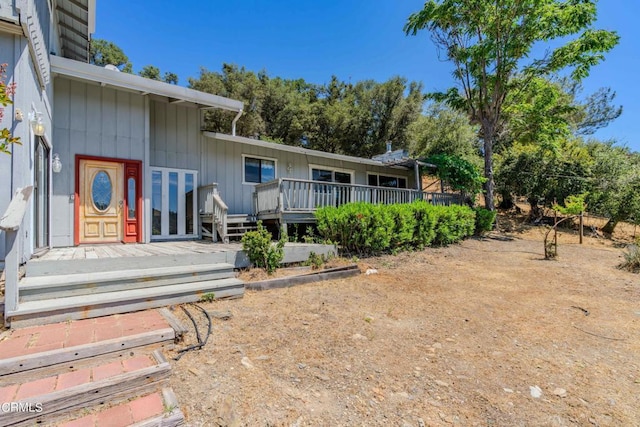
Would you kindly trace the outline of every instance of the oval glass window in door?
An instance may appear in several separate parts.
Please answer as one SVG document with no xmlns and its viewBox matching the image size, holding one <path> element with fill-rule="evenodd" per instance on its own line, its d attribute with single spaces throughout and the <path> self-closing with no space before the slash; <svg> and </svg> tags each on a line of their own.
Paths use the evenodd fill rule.
<svg viewBox="0 0 640 427">
<path fill-rule="evenodd" d="M 95 174 L 91 188 L 92 200 L 96 209 L 103 212 L 107 210 L 111 204 L 112 194 L 112 189 L 113 189 L 111 180 L 108 174 L 104 171 L 100 171 Z"/>
</svg>

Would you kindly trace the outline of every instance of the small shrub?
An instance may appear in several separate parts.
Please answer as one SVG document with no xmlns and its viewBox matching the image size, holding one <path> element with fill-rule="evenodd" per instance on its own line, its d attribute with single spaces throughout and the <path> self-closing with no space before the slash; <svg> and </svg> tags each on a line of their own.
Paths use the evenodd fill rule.
<svg viewBox="0 0 640 427">
<path fill-rule="evenodd" d="M 475 227 L 475 211 L 465 206 L 433 206 L 423 201 L 419 201 L 411 204 L 383 205 L 374 205 L 366 203 L 358 203 L 346 204 L 339 207 L 328 207 L 317 210 L 316 215 L 318 231 L 323 238 L 333 241 L 340 245 L 342 250 L 349 253 L 372 254 L 418 248 L 423 248 L 432 244 L 444 245 L 458 241 L 465 237 L 473 234 Z"/>
<path fill-rule="evenodd" d="M 431 245 L 435 237 L 436 213 L 432 205 L 424 201 L 416 201 L 410 205 L 416 220 L 413 238 L 413 246 L 421 249 L 430 245 Z"/>
<path fill-rule="evenodd" d="M 435 207 L 437 220 L 435 226 L 435 234 L 434 243 L 438 245 L 446 245 L 460 241 L 465 237 L 473 234 L 475 227 L 475 213 L 471 208 L 464 206 L 453 205 L 449 206 L 439 206 Z"/>
<path fill-rule="evenodd" d="M 277 268 L 284 257 L 284 246 L 287 239 L 286 234 L 276 243 L 272 243 L 272 235 L 264 226 L 263 228 L 261 221 L 258 221 L 258 230 L 247 232 L 241 239 L 243 250 L 247 255 L 252 264 L 257 267 L 264 268 L 268 274 L 272 274 Z"/>
<path fill-rule="evenodd" d="M 210 292 L 202 295 L 200 299 L 201 302 L 213 302 L 215 299 L 215 293 L 211 292 Z"/>
<path fill-rule="evenodd" d="M 324 263 L 326 263 L 327 259 L 325 255 L 323 254 L 316 254 L 315 252 L 311 251 L 307 260 L 304 264 L 312 267 L 313 270 L 317 270 L 321 268 Z"/>
<path fill-rule="evenodd" d="M 619 263 L 619 268 L 635 273 L 640 273 L 640 247 L 637 245 L 632 245 L 628 250 L 628 251 L 623 253 L 624 259 L 620 265 Z"/>
<path fill-rule="evenodd" d="M 475 235 L 481 235 L 492 230 L 496 218 L 497 212 L 493 211 L 483 208 L 476 208 L 475 211 L 476 215 L 475 226 Z"/>
</svg>

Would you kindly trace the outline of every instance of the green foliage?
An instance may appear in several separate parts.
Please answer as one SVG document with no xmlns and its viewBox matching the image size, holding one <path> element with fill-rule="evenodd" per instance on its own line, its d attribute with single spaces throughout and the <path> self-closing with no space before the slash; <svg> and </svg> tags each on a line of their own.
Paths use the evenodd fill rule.
<svg viewBox="0 0 640 427">
<path fill-rule="evenodd" d="M 475 208 L 476 215 L 475 224 L 475 235 L 481 235 L 492 230 L 497 215 L 497 211 L 491 211 L 484 208 Z"/>
<path fill-rule="evenodd" d="M 344 251 L 351 253 L 366 254 L 374 254 L 384 252 L 394 252 L 401 249 L 422 248 L 433 244 L 444 245 L 458 241 L 467 236 L 472 235 L 475 227 L 475 211 L 465 206 L 433 206 L 421 200 L 410 204 L 392 205 L 373 205 L 365 203 L 355 203 L 343 205 L 339 207 L 327 207 L 319 209 L 315 213 L 319 232 L 323 237 L 338 243 Z"/>
<path fill-rule="evenodd" d="M 469 124 L 469 119 L 467 115 L 452 109 L 443 103 L 431 103 L 427 108 L 424 114 L 418 117 L 409 127 L 410 151 L 413 156 L 423 158 L 439 154 L 468 158 L 476 157 L 478 152 L 478 144 L 477 129 Z"/>
<path fill-rule="evenodd" d="M 475 211 L 467 206 L 450 205 L 452 206 L 438 206 L 434 207 L 436 211 L 435 235 L 434 244 L 439 245 L 447 245 L 461 240 L 465 237 L 472 235 L 475 229 Z"/>
<path fill-rule="evenodd" d="M 417 219 L 411 204 L 396 204 L 387 206 L 386 206 L 394 225 L 391 235 L 390 246 L 391 250 L 405 249 L 410 248 L 413 244 L 414 236 L 417 225 Z"/>
<path fill-rule="evenodd" d="M 0 64 L 0 121 L 1 123 L 4 113 L 4 107 L 13 104 L 12 98 L 15 93 L 16 86 L 15 83 L 10 84 L 6 84 L 5 80 L 6 76 L 6 70 L 7 64 Z M 20 144 L 19 138 L 13 136 L 7 127 L 0 129 L 0 153 L 10 154 L 9 145 L 15 143 Z"/>
<path fill-rule="evenodd" d="M 176 84 L 177 86 L 178 81 L 178 77 L 175 73 L 169 72 L 165 72 L 163 77 L 161 77 L 160 69 L 157 67 L 152 65 L 148 65 L 144 67 L 138 74 L 143 77 L 159 81 L 163 81 L 166 83 Z"/>
<path fill-rule="evenodd" d="M 272 243 L 272 234 L 263 226 L 261 221 L 258 221 L 258 227 L 256 231 L 248 231 L 242 238 L 243 251 L 246 253 L 253 265 L 257 267 L 263 268 L 270 274 L 274 272 L 280 264 L 284 256 L 284 247 L 286 240 L 286 235 L 281 238 L 277 243 Z"/>
<path fill-rule="evenodd" d="M 231 64 L 224 64 L 221 73 L 202 69 L 199 78 L 189 80 L 189 86 L 194 89 L 243 101 L 246 109 L 237 124 L 237 131 L 239 135 L 292 145 L 299 145 L 323 151 L 368 157 L 384 152 L 386 142 L 390 140 L 403 144 L 408 140 L 409 125 L 419 116 L 423 101 L 420 84 L 396 76 L 383 83 L 367 80 L 353 84 L 344 82 L 333 76 L 327 84 L 321 85 L 310 84 L 301 79 L 293 80 L 269 77 L 265 71 L 256 73 Z M 206 126 L 208 130 L 228 132 L 233 113 L 217 110 L 208 112 L 206 116 Z"/>
<path fill-rule="evenodd" d="M 313 271 L 321 268 L 323 264 L 327 262 L 327 257 L 323 254 L 316 254 L 315 252 L 311 251 L 307 260 L 304 264 L 312 267 Z"/>
<path fill-rule="evenodd" d="M 482 175 L 481 171 L 471 162 L 461 157 L 443 154 L 437 154 L 426 159 L 427 162 L 436 165 L 437 169 L 436 173 L 438 177 L 444 181 L 452 188 L 457 191 L 461 191 L 468 194 L 474 195 L 480 192 L 483 184 L 486 180 Z"/>
<path fill-rule="evenodd" d="M 202 295 L 200 299 L 201 302 L 213 302 L 215 299 L 215 293 L 211 292 L 210 292 Z"/>
<path fill-rule="evenodd" d="M 120 47 L 109 41 L 102 39 L 92 39 L 90 44 L 89 61 L 91 64 L 99 66 L 114 65 L 123 72 L 132 73 L 132 65 L 127 56 Z"/>
<path fill-rule="evenodd" d="M 614 32 L 593 29 L 597 14 L 595 0 L 573 1 L 551 0 L 496 1 L 492 0 L 427 0 L 422 9 L 409 17 L 404 29 L 406 33 L 415 35 L 422 30 L 427 30 L 440 51 L 453 64 L 455 81 L 463 88 L 453 87 L 445 92 L 432 94 L 433 99 L 446 102 L 451 106 L 467 113 L 472 123 L 479 125 L 483 144 L 486 183 L 485 205 L 493 211 L 493 162 L 494 144 L 505 124 L 504 104 L 510 92 L 521 90 L 523 82 L 517 80 L 519 75 L 524 76 L 525 80 L 568 69 L 574 79 L 579 80 L 587 76 L 591 68 L 602 61 L 605 54 L 619 42 L 619 36 Z M 560 44 L 540 58 L 532 57 L 533 49 L 543 43 Z"/>
<path fill-rule="evenodd" d="M 586 207 L 585 200 L 588 194 L 584 193 L 579 195 L 569 195 L 564 201 L 564 205 L 554 204 L 552 208 L 563 215 L 578 215 L 585 211 Z"/>
<path fill-rule="evenodd" d="M 430 204 L 421 201 L 417 201 L 411 204 L 411 208 L 416 219 L 416 224 L 414 232 L 412 246 L 421 249 L 430 245 L 431 245 L 435 238 L 435 225 L 437 220 L 437 216 L 436 212 Z"/>
<path fill-rule="evenodd" d="M 593 159 L 591 187 L 587 201 L 590 213 L 606 216 L 610 218 L 609 224 L 605 227 L 604 231 L 609 233 L 613 232 L 618 222 L 623 221 L 640 224 L 640 159 L 640 153 L 632 153 L 628 148 L 615 145 L 611 142 L 607 143 L 593 141 L 588 143 L 586 147 Z"/>
<path fill-rule="evenodd" d="M 579 194 L 590 191 L 590 182 L 587 178 L 592 164 L 592 159 L 584 146 L 578 141 L 564 141 L 557 146 L 515 145 L 505 155 L 499 156 L 498 169 L 496 180 L 498 191 L 507 196 L 512 195 L 525 197 L 530 204 L 532 217 L 536 218 L 542 215 L 541 207 L 551 207 L 555 201 L 566 199 L 569 195 Z"/>
</svg>

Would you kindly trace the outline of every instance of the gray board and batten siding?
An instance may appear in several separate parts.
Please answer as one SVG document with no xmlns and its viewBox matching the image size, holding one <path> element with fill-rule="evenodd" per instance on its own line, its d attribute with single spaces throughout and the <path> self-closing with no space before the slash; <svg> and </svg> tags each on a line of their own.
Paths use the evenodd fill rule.
<svg viewBox="0 0 640 427">
<path fill-rule="evenodd" d="M 132 160 L 139 160 L 148 165 L 148 123 L 147 118 L 148 100 L 142 95 L 109 87 L 61 77 L 56 77 L 54 87 L 54 130 L 55 152 L 59 154 L 64 169 L 53 178 L 53 196 L 51 202 L 52 219 L 55 225 L 52 230 L 52 246 L 57 247 L 74 246 L 74 217 L 75 161 L 76 155 L 94 156 Z"/>
<path fill-rule="evenodd" d="M 271 159 L 276 159 L 276 178 L 311 179 L 310 170 L 312 166 L 354 173 L 354 184 L 368 185 L 367 172 L 405 177 L 409 188 L 413 188 L 415 179 L 412 170 L 398 169 L 375 165 L 373 161 L 343 156 L 339 159 L 329 158 L 319 152 L 249 139 L 209 133 L 205 133 L 203 149 L 201 183 L 216 182 L 222 198 L 228 206 L 230 214 L 254 213 L 253 200 L 254 184 L 244 183 L 243 156 Z"/>
<path fill-rule="evenodd" d="M 52 229 L 52 242 L 54 247 L 73 246 L 75 173 L 75 155 L 83 155 L 143 161 L 145 241 L 149 241 L 150 232 L 149 207 L 151 191 L 150 167 L 159 167 L 198 171 L 198 186 L 217 182 L 221 196 L 229 208 L 229 214 L 253 214 L 253 198 L 254 184 L 244 183 L 243 156 L 276 159 L 276 178 L 310 179 L 310 165 L 345 171 L 353 171 L 355 184 L 367 185 L 367 172 L 405 177 L 409 188 L 414 188 L 414 170 L 384 167 L 371 160 L 345 156 L 337 156 L 310 150 L 232 136 L 201 131 L 201 110 L 190 104 L 165 102 L 153 96 L 58 76 L 54 86 L 54 123 L 53 136 L 55 148 L 63 163 L 63 170 L 53 178 L 52 217 L 55 225 Z"/>
<path fill-rule="evenodd" d="M 185 105 L 152 101 L 150 111 L 150 166 L 193 170 L 198 172 L 199 186 L 218 183 L 218 189 L 231 214 L 254 214 L 253 199 L 254 184 L 244 182 L 243 156 L 271 159 L 276 160 L 276 178 L 310 179 L 310 165 L 319 166 L 342 171 L 353 171 L 355 184 L 368 185 L 367 173 L 374 173 L 405 177 L 409 188 L 414 188 L 415 182 L 414 171 L 401 168 L 391 168 L 382 166 L 371 160 L 344 156 L 324 157 L 325 153 L 246 138 L 200 131 L 200 111 Z"/>
<path fill-rule="evenodd" d="M 17 87 L 13 105 L 4 106 L 4 116 L 0 124 L 0 128 L 9 128 L 15 137 L 20 137 L 21 144 L 14 144 L 10 146 L 11 155 L 0 154 L 0 217 L 4 214 L 16 190 L 34 184 L 34 154 L 36 141 L 31 129 L 29 114 L 35 110 L 41 113 L 40 117 L 45 128 L 45 133 L 41 139 L 49 146 L 53 143 L 50 97 L 50 85 L 43 85 L 36 71 L 37 67 L 30 52 L 28 39 L 20 35 L 0 32 L 0 63 L 7 63 L 6 82 L 15 82 Z M 21 262 L 28 260 L 34 252 L 31 225 L 34 220 L 33 206 L 26 211 L 20 232 L 21 248 Z M 5 234 L 0 230 L 0 267 L 5 254 Z M 21 121 L 13 120 L 18 109 L 24 114 Z"/>
</svg>

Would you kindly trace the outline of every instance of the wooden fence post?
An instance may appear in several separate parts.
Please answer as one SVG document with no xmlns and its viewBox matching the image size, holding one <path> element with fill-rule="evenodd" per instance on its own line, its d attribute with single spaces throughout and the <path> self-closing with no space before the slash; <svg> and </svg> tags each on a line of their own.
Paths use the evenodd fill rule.
<svg viewBox="0 0 640 427">
<path fill-rule="evenodd" d="M 584 220 L 583 222 L 584 213 L 585 212 L 581 211 L 579 219 L 579 243 L 582 244 L 583 244 L 583 240 L 584 232 L 583 233 Z"/>
</svg>

